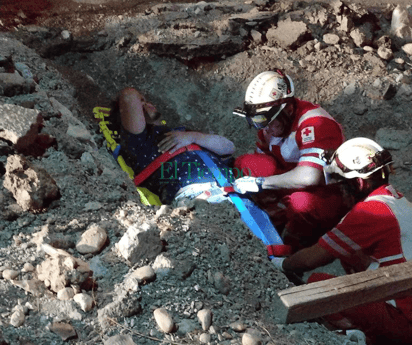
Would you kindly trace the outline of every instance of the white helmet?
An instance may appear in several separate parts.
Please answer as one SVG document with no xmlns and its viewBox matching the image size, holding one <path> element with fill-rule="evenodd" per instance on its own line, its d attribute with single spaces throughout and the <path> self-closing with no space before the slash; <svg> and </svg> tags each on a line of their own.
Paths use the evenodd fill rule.
<svg viewBox="0 0 412 345">
<path fill-rule="evenodd" d="M 263 72 L 256 76 L 249 85 L 246 91 L 245 98 L 245 104 L 258 105 L 265 103 L 271 103 L 280 99 L 294 97 L 295 90 L 293 82 L 291 78 L 280 70 L 276 69 L 275 71 L 269 71 Z M 266 106 L 268 107 L 257 108 L 256 111 L 259 112 L 267 111 L 273 106 Z M 281 104 L 278 111 L 272 118 L 273 120 L 287 104 Z"/>
<path fill-rule="evenodd" d="M 384 149 L 374 141 L 367 138 L 360 137 L 351 139 L 343 143 L 335 152 L 329 161 L 329 164 L 324 167 L 325 174 L 337 173 L 347 179 L 357 178 L 357 177 L 365 179 L 376 171 L 389 164 L 393 163 L 392 157 L 388 150 Z"/>
</svg>

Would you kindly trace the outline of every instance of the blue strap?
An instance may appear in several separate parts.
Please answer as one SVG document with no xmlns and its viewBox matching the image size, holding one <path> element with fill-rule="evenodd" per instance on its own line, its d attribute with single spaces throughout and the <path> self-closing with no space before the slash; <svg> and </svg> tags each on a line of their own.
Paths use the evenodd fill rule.
<svg viewBox="0 0 412 345">
<path fill-rule="evenodd" d="M 254 234 L 266 245 L 279 244 L 283 244 L 283 242 L 275 228 L 271 222 L 267 214 L 256 205 L 255 203 L 245 196 L 234 193 L 229 193 L 228 195 L 240 213 L 241 218 Z M 212 173 L 220 187 L 227 187 L 232 185 L 229 182 L 206 152 L 199 150 L 200 151 L 195 151 L 198 155 L 201 158 Z"/>
<path fill-rule="evenodd" d="M 121 147 L 121 146 L 122 145 L 118 144 L 115 149 L 112 153 L 112 154 L 115 159 L 116 161 L 117 159 L 118 158 Z"/>
</svg>

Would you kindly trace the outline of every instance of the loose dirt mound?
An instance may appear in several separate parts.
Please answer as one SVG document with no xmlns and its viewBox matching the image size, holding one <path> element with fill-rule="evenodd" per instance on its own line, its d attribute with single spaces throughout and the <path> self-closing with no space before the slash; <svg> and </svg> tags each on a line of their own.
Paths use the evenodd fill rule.
<svg viewBox="0 0 412 345">
<path fill-rule="evenodd" d="M 233 107 L 241 106 L 248 81 L 260 72 L 277 67 L 285 69 L 295 81 L 298 97 L 319 103 L 342 123 L 347 137 L 366 136 L 375 139 L 391 150 L 398 168 L 393 183 L 412 201 L 411 168 L 412 83 L 410 54 L 403 50 L 405 44 L 390 33 L 391 17 L 395 6 L 370 8 L 337 3 L 261 1 L 242 1 L 155 4 L 136 1 L 89 3 L 75 2 L 2 2 L 0 28 L 5 31 L 0 36 L 0 105 L 11 104 L 31 114 L 33 123 L 20 123 L 22 117 L 16 116 L 18 126 L 3 128 L 27 139 L 14 127 L 30 129 L 31 124 L 56 141 L 32 141 L 37 152 L 46 152 L 35 157 L 27 155 L 28 164 L 46 171 L 40 182 L 58 187 L 59 194 L 38 209 L 27 212 L 7 188 L 0 189 L 0 269 L 5 280 L 0 280 L 1 296 L 8 296 L 0 301 L 0 323 L 4 341 L 9 344 L 61 344 L 66 340 L 74 344 L 116 343 L 112 337 L 119 333 L 128 334 L 137 344 L 177 343 L 266 344 L 357 344 L 346 337 L 336 335 L 315 321 L 284 326 L 276 292 L 290 285 L 285 276 L 271 267 L 266 259 L 265 248 L 240 221 L 236 210 L 231 204 L 210 205 L 199 202 L 176 208 L 142 206 L 133 185 L 108 153 L 92 112 L 94 106 L 106 106 L 122 87 L 133 86 L 145 92 L 165 116 L 170 125 L 180 125 L 226 136 L 235 142 L 238 155 L 254 149 L 255 131 L 248 129 L 243 119 L 232 116 Z M 3 181 L 11 178 L 5 162 L 20 153 L 19 146 L 8 139 L 0 142 L 0 173 Z M 173 319 L 174 330 L 166 335 L 152 313 L 163 307 Z M 24 63 L 34 76 L 28 81 L 9 70 L 13 64 Z M 301 32 L 277 37 L 277 29 L 283 25 L 303 28 Z M 154 258 L 142 255 L 147 248 L 160 253 Z M 58 273 L 49 275 L 46 268 L 55 266 Z M 378 54 L 381 46 L 390 50 L 387 55 Z M 37 121 L 37 110 L 43 115 L 42 126 Z M 67 285 L 56 294 L 51 287 Z M 349 29 L 341 30 L 348 21 L 354 25 Z M 211 325 L 208 320 L 209 310 L 213 314 Z M 90 278 L 88 267 L 94 272 Z"/>
</svg>

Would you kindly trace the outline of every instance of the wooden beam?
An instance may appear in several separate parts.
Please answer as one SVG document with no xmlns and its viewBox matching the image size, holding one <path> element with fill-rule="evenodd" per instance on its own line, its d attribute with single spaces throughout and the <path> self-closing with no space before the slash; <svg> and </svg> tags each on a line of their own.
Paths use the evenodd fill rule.
<svg viewBox="0 0 412 345">
<path fill-rule="evenodd" d="M 285 323 L 300 322 L 335 313 L 364 304 L 373 302 L 382 301 L 408 296 L 412 296 L 412 262 L 407 262 L 399 264 L 381 268 L 371 271 L 367 271 L 338 277 L 323 281 L 308 284 L 291 288 L 277 292 L 286 310 Z"/>
</svg>

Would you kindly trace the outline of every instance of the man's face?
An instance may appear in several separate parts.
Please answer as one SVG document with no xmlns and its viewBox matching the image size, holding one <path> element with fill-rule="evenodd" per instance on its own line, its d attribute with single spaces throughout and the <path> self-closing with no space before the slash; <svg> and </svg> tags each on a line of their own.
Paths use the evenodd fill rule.
<svg viewBox="0 0 412 345">
<path fill-rule="evenodd" d="M 160 120 L 161 115 L 157 110 L 155 106 L 151 103 L 150 102 L 142 101 L 144 115 L 145 115 L 146 122 L 150 123 L 154 123 L 158 120 Z"/>
<path fill-rule="evenodd" d="M 269 136 L 277 137 L 281 137 L 284 131 L 284 126 L 282 122 L 277 118 L 276 118 L 267 125 L 264 129 L 265 134 Z"/>
<path fill-rule="evenodd" d="M 367 197 L 368 193 L 366 192 L 361 190 L 357 177 L 352 179 L 346 179 L 341 182 L 340 187 L 344 200 L 345 204 L 350 208 L 351 208 L 360 201 Z"/>
</svg>

